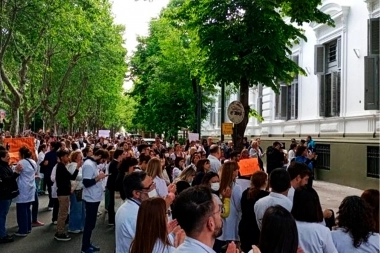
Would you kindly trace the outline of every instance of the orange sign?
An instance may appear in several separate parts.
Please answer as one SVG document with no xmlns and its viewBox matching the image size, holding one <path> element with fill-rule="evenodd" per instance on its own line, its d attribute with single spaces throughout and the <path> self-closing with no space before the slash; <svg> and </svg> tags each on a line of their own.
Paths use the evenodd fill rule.
<svg viewBox="0 0 380 253">
<path fill-rule="evenodd" d="M 240 168 L 240 172 L 241 176 L 247 176 L 251 175 L 255 172 L 259 170 L 260 170 L 259 161 L 258 163 L 258 158 L 251 158 L 247 159 L 243 159 L 238 162 Z"/>
<path fill-rule="evenodd" d="M 14 164 L 18 162 L 20 160 L 19 153 L 19 149 L 24 146 L 28 147 L 28 148 L 32 153 L 32 157 L 35 161 L 36 159 L 35 144 L 34 140 L 36 140 L 32 137 L 28 137 L 24 138 L 5 138 L 3 144 L 5 146 L 8 144 L 10 148 L 9 150 L 10 160 L 10 164 Z"/>
</svg>

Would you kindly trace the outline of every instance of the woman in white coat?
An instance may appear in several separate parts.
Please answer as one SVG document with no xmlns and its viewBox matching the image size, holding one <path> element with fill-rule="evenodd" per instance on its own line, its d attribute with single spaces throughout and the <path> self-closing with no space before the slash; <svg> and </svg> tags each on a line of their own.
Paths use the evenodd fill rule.
<svg viewBox="0 0 380 253">
<path fill-rule="evenodd" d="M 31 231 L 32 227 L 32 223 L 31 204 L 35 199 L 36 187 L 35 182 L 35 178 L 37 171 L 37 166 L 36 162 L 32 158 L 32 152 L 25 146 L 19 149 L 19 155 L 21 159 L 18 163 L 22 166 L 23 170 L 20 172 L 20 176 L 18 177 L 17 182 L 19 190 L 19 195 L 13 200 L 16 204 L 17 221 L 18 225 L 18 231 L 14 234 L 17 236 L 26 237 Z"/>
</svg>

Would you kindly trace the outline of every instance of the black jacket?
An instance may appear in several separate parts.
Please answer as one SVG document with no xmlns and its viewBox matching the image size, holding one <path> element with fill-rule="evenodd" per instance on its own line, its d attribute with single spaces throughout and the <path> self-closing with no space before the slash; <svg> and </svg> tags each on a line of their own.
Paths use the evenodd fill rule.
<svg viewBox="0 0 380 253">
<path fill-rule="evenodd" d="M 272 146 L 269 146 L 267 149 L 267 172 L 269 175 L 271 171 L 277 168 L 281 168 L 284 164 L 284 154 L 280 151 Z"/>
<path fill-rule="evenodd" d="M 12 171 L 11 167 L 7 163 L 0 160 L 0 199 L 3 200 L 8 200 L 12 199 L 18 195 L 18 188 L 16 180 L 19 175 L 18 173 Z"/>
<path fill-rule="evenodd" d="M 73 174 L 71 174 L 63 163 L 58 163 L 57 165 L 56 174 L 57 194 L 57 196 L 69 196 L 71 193 L 71 180 L 75 180 L 77 176 L 79 171 L 76 169 Z"/>
<path fill-rule="evenodd" d="M 115 191 L 116 189 L 117 180 L 118 176 L 118 164 L 119 164 L 117 160 L 112 160 L 109 165 L 109 176 L 107 180 L 107 186 L 106 184 L 107 189 L 111 191 Z M 121 183 L 122 185 L 122 182 Z"/>
</svg>

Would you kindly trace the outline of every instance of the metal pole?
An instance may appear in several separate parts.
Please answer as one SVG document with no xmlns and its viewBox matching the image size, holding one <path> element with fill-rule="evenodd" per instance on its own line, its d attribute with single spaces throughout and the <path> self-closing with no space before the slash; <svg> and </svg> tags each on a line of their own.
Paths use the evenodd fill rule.
<svg viewBox="0 0 380 253">
<path fill-rule="evenodd" d="M 201 87 L 198 83 L 197 86 L 197 119 L 197 132 L 199 135 L 199 139 L 201 139 L 201 126 L 202 108 L 202 92 Z"/>
<path fill-rule="evenodd" d="M 220 127 L 221 133 L 221 142 L 224 142 L 224 136 L 222 128 L 222 125 L 225 121 L 225 83 L 223 82 L 221 86 L 221 120 L 220 124 L 221 128 Z"/>
</svg>

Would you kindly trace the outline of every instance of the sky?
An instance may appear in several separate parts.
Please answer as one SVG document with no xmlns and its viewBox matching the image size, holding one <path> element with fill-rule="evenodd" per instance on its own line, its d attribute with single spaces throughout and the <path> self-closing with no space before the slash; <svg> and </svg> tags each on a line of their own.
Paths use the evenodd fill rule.
<svg viewBox="0 0 380 253">
<path fill-rule="evenodd" d="M 148 24 L 152 17 L 157 17 L 161 10 L 168 4 L 169 0 L 111 0 L 112 4 L 112 11 L 114 15 L 115 19 L 115 23 L 125 25 L 126 29 L 124 36 L 125 42 L 125 46 L 128 52 L 128 56 L 131 56 L 137 44 L 136 37 L 138 35 L 147 35 L 148 31 Z M 132 87 L 132 83 L 128 82 L 124 84 L 124 89 L 129 89 Z"/>
</svg>

